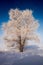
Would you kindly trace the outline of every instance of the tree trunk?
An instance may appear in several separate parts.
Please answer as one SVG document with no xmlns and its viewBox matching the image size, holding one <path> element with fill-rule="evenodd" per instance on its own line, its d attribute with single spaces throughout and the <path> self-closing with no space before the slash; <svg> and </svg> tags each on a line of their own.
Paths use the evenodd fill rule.
<svg viewBox="0 0 43 65">
<path fill-rule="evenodd" d="M 23 52 L 24 47 L 23 46 L 21 43 L 20 48 L 20 52 Z"/>
<path fill-rule="evenodd" d="M 23 52 L 24 49 L 25 39 L 24 40 L 22 39 L 21 41 L 21 37 L 19 37 L 20 41 L 19 39 L 19 48 L 20 52 Z"/>
</svg>

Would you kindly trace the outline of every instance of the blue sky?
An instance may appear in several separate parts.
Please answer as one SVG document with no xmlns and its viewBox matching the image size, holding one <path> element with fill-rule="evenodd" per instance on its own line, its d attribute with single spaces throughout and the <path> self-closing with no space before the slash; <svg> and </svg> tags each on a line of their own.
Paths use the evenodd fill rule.
<svg viewBox="0 0 43 65">
<path fill-rule="evenodd" d="M 9 19 L 9 14 L 8 13 L 10 9 L 14 9 L 17 8 L 21 10 L 30 9 L 33 11 L 33 15 L 36 19 L 37 20 L 38 18 L 40 26 L 37 31 L 38 31 L 38 35 L 39 33 L 41 38 L 43 41 L 43 0 L 0 0 L 0 28 L 2 28 L 2 26 L 3 22 L 7 22 Z M 0 29 L 0 35 L 2 38 L 3 33 L 2 29 L 1 31 Z"/>
</svg>

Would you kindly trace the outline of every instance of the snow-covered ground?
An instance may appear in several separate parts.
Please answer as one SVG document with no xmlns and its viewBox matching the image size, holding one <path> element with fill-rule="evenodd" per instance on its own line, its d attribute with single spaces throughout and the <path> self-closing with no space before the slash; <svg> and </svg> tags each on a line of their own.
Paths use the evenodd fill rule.
<svg viewBox="0 0 43 65">
<path fill-rule="evenodd" d="M 32 55 L 31 53 L 27 53 L 29 54 L 27 55 L 23 53 L 19 53 L 9 52 L 0 52 L 0 65 L 43 65 L 43 57 L 42 57 L 38 55 Z"/>
</svg>

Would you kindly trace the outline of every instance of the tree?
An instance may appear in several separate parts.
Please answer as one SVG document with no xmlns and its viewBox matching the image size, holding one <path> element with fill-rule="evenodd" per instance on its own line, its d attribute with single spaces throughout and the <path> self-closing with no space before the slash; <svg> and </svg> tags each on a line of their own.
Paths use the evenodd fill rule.
<svg viewBox="0 0 43 65">
<path fill-rule="evenodd" d="M 24 52 L 23 51 L 25 44 L 26 39 L 30 40 L 34 40 L 38 42 L 39 40 L 38 36 L 35 34 L 35 32 L 39 26 L 38 20 L 36 20 L 32 14 L 32 11 L 27 9 L 26 10 L 12 9 L 9 11 L 9 21 L 8 22 L 3 24 L 3 28 L 5 32 L 6 36 L 5 34 L 4 40 L 5 39 L 7 43 L 7 47 L 12 48 L 16 49 L 15 48 L 15 43 L 13 42 L 17 42 L 16 46 L 17 44 L 18 46 L 16 48 L 18 47 L 20 52 Z"/>
</svg>

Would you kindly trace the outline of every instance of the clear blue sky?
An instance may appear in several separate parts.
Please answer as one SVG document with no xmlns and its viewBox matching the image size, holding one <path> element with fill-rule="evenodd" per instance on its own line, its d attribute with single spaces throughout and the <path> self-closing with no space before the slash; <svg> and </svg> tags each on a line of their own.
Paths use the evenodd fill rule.
<svg viewBox="0 0 43 65">
<path fill-rule="evenodd" d="M 0 26 L 1 28 L 1 24 L 4 22 L 8 21 L 9 17 L 8 12 L 12 7 L 13 9 L 17 8 L 21 10 L 28 9 L 32 9 L 33 10 L 33 14 L 35 18 L 39 20 L 40 26 L 38 32 L 42 34 L 43 34 L 43 0 L 0 0 Z M 1 30 L 0 32 L 1 34 Z"/>
</svg>

